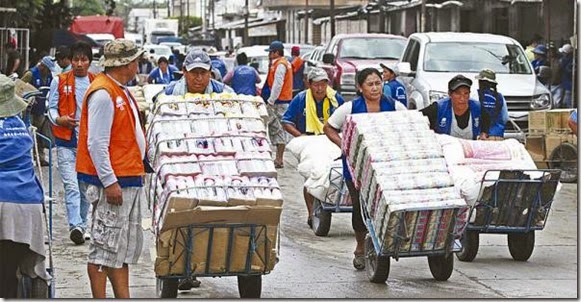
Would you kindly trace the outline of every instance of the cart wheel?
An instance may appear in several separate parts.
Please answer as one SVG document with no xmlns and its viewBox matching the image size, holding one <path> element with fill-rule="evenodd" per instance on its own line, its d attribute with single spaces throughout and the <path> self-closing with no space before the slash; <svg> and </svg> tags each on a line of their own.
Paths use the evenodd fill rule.
<svg viewBox="0 0 581 302">
<path fill-rule="evenodd" d="M 237 276 L 238 280 L 238 287 L 240 298 L 260 298 L 261 294 L 262 282 L 261 275 L 251 275 L 249 276 Z"/>
<path fill-rule="evenodd" d="M 384 283 L 388 279 L 390 267 L 390 257 L 386 256 L 378 256 L 371 238 L 368 234 L 365 240 L 365 249 L 366 271 L 370 282 L 377 283 Z"/>
<path fill-rule="evenodd" d="M 315 198 L 313 203 L 312 224 L 312 228 L 316 236 L 327 236 L 330 229 L 331 221 L 331 212 L 325 211 L 323 208 L 321 201 Z"/>
<path fill-rule="evenodd" d="M 549 164 L 549 168 L 554 169 L 558 169 L 562 170 L 561 176 L 560 180 L 565 183 L 572 183 L 577 181 L 577 147 L 572 144 L 568 143 L 563 143 L 554 149 L 550 156 Z"/>
<path fill-rule="evenodd" d="M 449 254 L 434 256 L 428 256 L 428 262 L 430 270 L 434 279 L 440 281 L 444 281 L 448 280 L 451 275 L 453 271 L 454 263 L 454 258 L 451 253 Z"/>
<path fill-rule="evenodd" d="M 468 262 L 472 262 L 476 256 L 478 252 L 479 248 L 479 231 L 472 231 L 466 230 L 463 235 L 461 239 L 462 249 L 458 252 L 456 252 L 456 257 L 461 261 Z"/>
<path fill-rule="evenodd" d="M 180 281 L 176 278 L 156 278 L 156 289 L 157 297 L 160 298 L 177 298 L 178 290 L 178 281 Z"/>
<path fill-rule="evenodd" d="M 535 242 L 535 237 L 534 230 L 526 233 L 508 233 L 508 245 L 510 253 L 514 260 L 521 261 L 527 261 L 530 257 L 533 251 Z"/>
</svg>

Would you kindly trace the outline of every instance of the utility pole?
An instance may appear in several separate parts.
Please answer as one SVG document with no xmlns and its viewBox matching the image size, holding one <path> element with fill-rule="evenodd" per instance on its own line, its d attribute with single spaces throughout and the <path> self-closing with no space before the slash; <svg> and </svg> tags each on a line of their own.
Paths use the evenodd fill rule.
<svg viewBox="0 0 581 302">
<path fill-rule="evenodd" d="M 157 1 L 153 0 L 153 18 L 156 19 L 156 2 Z"/>
<path fill-rule="evenodd" d="M 243 41 L 243 45 L 245 46 L 249 46 L 248 28 L 249 10 L 248 6 L 249 1 L 247 0 L 245 0 L 244 15 L 244 24 Z"/>
<path fill-rule="evenodd" d="M 308 44 L 308 31 L 309 25 L 308 27 L 309 19 L 309 4 L 308 0 L 304 0 L 306 1 L 305 12 L 305 38 L 304 43 L 307 44 Z"/>
<path fill-rule="evenodd" d="M 421 5 L 421 21 L 420 19 L 421 25 L 420 32 L 425 32 L 426 30 L 426 0 L 422 0 Z"/>
<path fill-rule="evenodd" d="M 330 22 L 331 38 L 335 36 L 335 4 L 334 0 L 330 0 Z"/>
</svg>

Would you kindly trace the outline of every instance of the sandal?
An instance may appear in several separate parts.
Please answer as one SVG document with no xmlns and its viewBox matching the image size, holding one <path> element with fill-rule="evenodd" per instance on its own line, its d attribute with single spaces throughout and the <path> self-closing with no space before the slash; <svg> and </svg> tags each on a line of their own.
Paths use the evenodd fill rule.
<svg viewBox="0 0 581 302">
<path fill-rule="evenodd" d="M 365 257 L 362 253 L 361 255 L 355 255 L 354 259 L 353 260 L 353 266 L 358 270 L 364 270 L 365 268 Z"/>
</svg>

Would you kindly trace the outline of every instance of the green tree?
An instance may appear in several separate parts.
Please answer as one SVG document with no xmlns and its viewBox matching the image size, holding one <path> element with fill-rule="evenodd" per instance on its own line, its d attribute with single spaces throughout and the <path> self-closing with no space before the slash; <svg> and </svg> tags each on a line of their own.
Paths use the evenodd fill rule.
<svg viewBox="0 0 581 302">
<path fill-rule="evenodd" d="M 12 0 L 0 0 L 0 7 L 15 8 L 17 9 L 17 13 L 13 13 L 9 14 L 7 18 L 9 20 L 4 20 L 7 27 L 20 27 L 31 28 L 34 20 L 40 14 L 43 9 L 44 4 L 45 0 L 20 0 L 16 1 Z"/>
<path fill-rule="evenodd" d="M 101 15 L 105 15 L 105 10 L 103 4 L 102 6 L 102 1 L 98 0 L 82 0 L 80 1 L 74 1 L 73 4 L 72 12 L 74 16 L 80 16 Z"/>
</svg>

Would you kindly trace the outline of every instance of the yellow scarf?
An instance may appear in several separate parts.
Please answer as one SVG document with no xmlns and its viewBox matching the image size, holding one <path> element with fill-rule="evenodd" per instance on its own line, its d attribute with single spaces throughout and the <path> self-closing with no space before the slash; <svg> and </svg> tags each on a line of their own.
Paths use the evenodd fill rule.
<svg viewBox="0 0 581 302">
<path fill-rule="evenodd" d="M 306 93 L 306 133 L 313 133 L 316 135 L 323 134 L 323 128 L 324 124 L 319 120 L 317 113 L 316 101 L 314 99 L 311 89 L 308 89 Z M 330 114 L 330 105 L 337 109 L 338 105 L 335 95 L 336 91 L 329 87 L 327 87 L 326 93 L 326 97 L 323 101 L 323 119 L 325 123 L 328 119 Z"/>
</svg>

